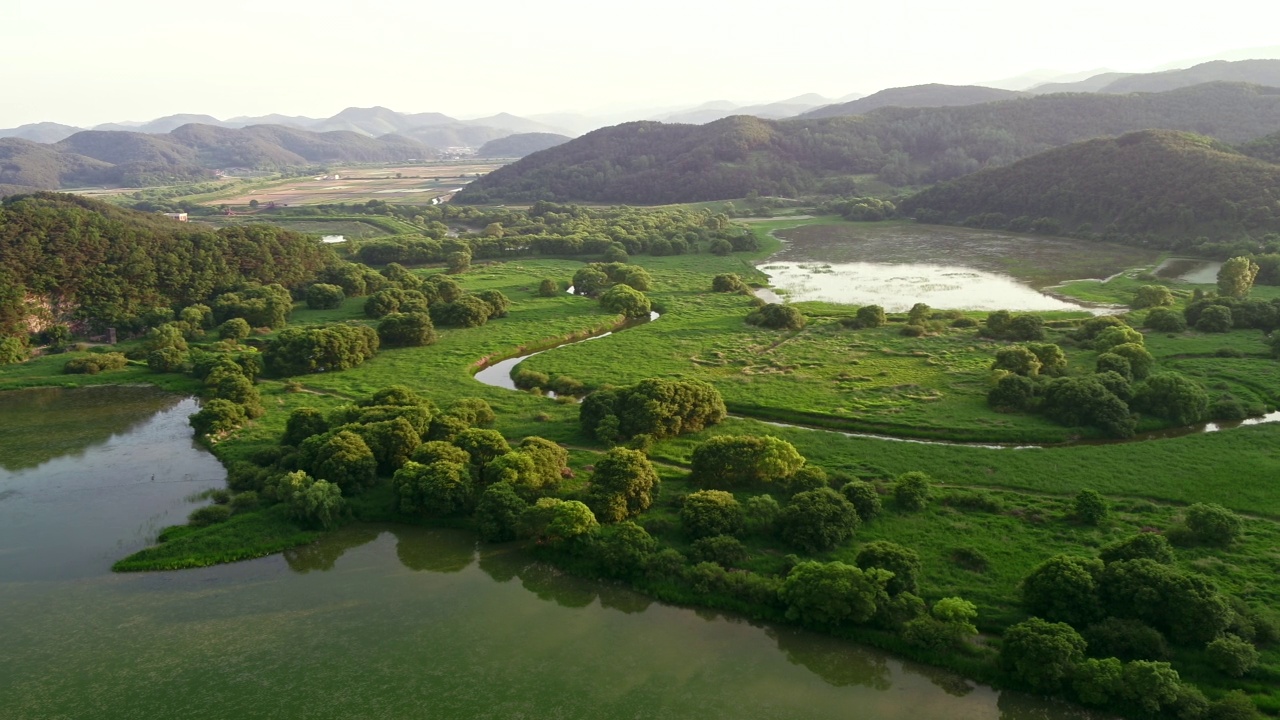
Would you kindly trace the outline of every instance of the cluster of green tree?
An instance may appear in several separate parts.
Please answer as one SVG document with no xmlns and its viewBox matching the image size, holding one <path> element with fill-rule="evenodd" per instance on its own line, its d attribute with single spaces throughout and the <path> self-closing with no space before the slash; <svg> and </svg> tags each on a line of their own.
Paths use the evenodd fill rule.
<svg viewBox="0 0 1280 720">
<path fill-rule="evenodd" d="M 895 218 L 897 214 L 897 207 L 893 202 L 884 199 L 871 197 L 839 197 L 819 203 L 818 210 L 823 214 L 832 214 L 839 215 L 846 220 L 855 221 L 878 221 Z"/>
<path fill-rule="evenodd" d="M 1205 137 L 1169 131 L 1143 131 L 1112 139 L 1098 139 L 1051 150 L 1004 167 L 982 172 L 923 191 L 900 202 L 900 210 L 923 222 L 938 222 L 1026 232 L 1060 233 L 1126 243 L 1187 248 L 1199 245 L 1201 236 L 1258 237 L 1280 230 L 1280 211 L 1276 210 L 1272 189 L 1280 185 L 1280 167 L 1239 154 L 1222 143 Z"/>
<path fill-rule="evenodd" d="M 724 419 L 727 413 L 722 397 L 714 387 L 704 382 L 649 379 L 630 386 L 600 388 L 586 397 L 580 407 L 580 424 L 585 434 L 609 444 L 643 435 L 656 440 L 699 431 Z"/>
<path fill-rule="evenodd" d="M 498 290 L 488 290 L 469 294 L 452 278 L 444 274 L 432 274 L 423 278 L 413 274 L 397 263 L 391 263 L 382 272 L 383 282 L 380 289 L 369 295 L 364 305 L 364 314 L 370 318 L 383 320 L 379 327 L 379 333 L 395 335 L 414 326 L 419 328 L 423 342 L 408 342 L 409 336 L 398 337 L 390 344 L 401 345 L 425 345 L 434 340 L 434 325 L 458 327 L 479 327 L 493 318 L 505 317 L 512 302 Z M 402 316 L 387 322 L 392 315 Z"/>
<path fill-rule="evenodd" d="M 1175 372 L 1155 372 L 1155 360 L 1144 346 L 1144 335 L 1111 315 L 1088 319 L 1073 333 L 1072 340 L 1099 353 L 1094 373 L 1069 375 L 1066 356 L 1058 345 L 1050 343 L 1031 343 L 1007 346 L 998 350 L 992 366 L 994 385 L 988 395 L 988 403 L 997 410 L 1041 413 L 1056 422 L 1071 427 L 1095 426 L 1112 437 L 1132 437 L 1137 423 L 1132 411 L 1139 411 L 1182 426 L 1208 419 L 1240 419 L 1244 412 L 1239 403 L 1226 396 L 1211 405 L 1207 391 L 1199 383 Z"/>
<path fill-rule="evenodd" d="M 1162 93 L 1125 95 L 1057 94 L 960 107 L 880 108 L 862 116 L 768 121 L 739 115 L 703 125 L 669 125 L 653 122 L 637 122 L 601 129 L 504 167 L 469 185 L 458 197 L 463 202 L 589 201 L 658 204 L 738 198 L 751 194 L 790 197 L 821 192 L 829 179 L 861 174 L 877 174 L 882 181 L 898 186 L 939 182 L 1010 163 L 1073 142 L 1155 128 L 1204 133 L 1226 142 L 1240 143 L 1274 132 L 1280 109 L 1280 97 L 1261 87 L 1224 83 L 1209 83 Z"/>
<path fill-rule="evenodd" d="M 442 410 L 404 386 L 390 386 L 355 404 L 341 406 L 327 413 L 304 407 L 290 414 L 280 446 L 259 452 L 251 462 L 236 462 L 229 467 L 228 486 L 241 495 L 252 494 L 255 504 L 284 504 L 290 514 L 303 524 L 328 529 L 345 519 L 347 499 L 366 490 L 381 477 L 390 479 L 397 492 L 397 509 L 406 514 L 449 515 L 464 507 L 474 508 L 474 500 L 485 487 L 498 483 L 535 494 L 558 483 L 567 453 L 558 446 L 540 438 L 527 438 L 514 452 L 499 433 L 487 428 L 496 417 L 484 400 L 464 397 Z"/>
<path fill-rule="evenodd" d="M 287 291 L 305 286 L 323 269 L 338 262 L 330 250 L 310 237 L 268 226 L 241 226 L 214 231 L 113 207 L 77 196 L 44 193 L 8 198 L 0 208 L 0 335 L 23 336 L 32 324 L 65 323 L 93 329 L 114 326 L 126 331 L 146 327 L 138 319 L 157 308 L 174 308 L 210 301 L 214 296 L 253 283 L 282 286 Z"/>
<path fill-rule="evenodd" d="M 727 215 L 678 209 L 590 208 L 541 202 L 524 212 L 504 208 L 484 209 L 464 206 L 464 213 L 428 213 L 410 218 L 421 229 L 412 234 L 361 242 L 355 250 L 354 259 L 376 265 L 394 262 L 411 265 L 448 262 L 455 253 L 465 252 L 475 259 L 492 259 L 526 255 L 578 256 L 597 255 L 610 262 L 625 262 L 630 255 L 677 255 L 706 250 L 720 254 L 757 249 L 754 235 L 730 223 Z M 448 238 L 450 220 L 483 229 Z"/>
<path fill-rule="evenodd" d="M 264 353 L 266 366 L 273 375 L 284 377 L 303 374 L 338 371 L 358 366 L 375 355 L 381 342 L 378 331 L 362 323 L 351 322 L 343 324 L 289 328 L 280 331 Z"/>
<path fill-rule="evenodd" d="M 1001 666 L 1016 680 L 1035 691 L 1066 694 L 1087 705 L 1122 711 L 1133 717 L 1217 718 L 1256 717 L 1253 705 L 1243 695 L 1209 703 L 1196 687 L 1185 683 L 1169 662 L 1176 647 L 1181 658 L 1194 651 L 1215 670 L 1235 679 L 1249 674 L 1259 660 L 1256 644 L 1280 641 L 1280 627 L 1238 598 L 1223 595 L 1210 580 L 1177 567 L 1174 549 L 1164 534 L 1146 532 L 1103 547 L 1098 558 L 1058 555 L 1043 562 L 1022 583 L 1022 604 L 1033 617 L 1006 630 L 1001 648 Z M 1188 508 L 1184 524 L 1168 534 L 1187 542 L 1215 545 L 1229 545 L 1240 532 L 1240 519 L 1219 506 L 1200 504 Z"/>
<path fill-rule="evenodd" d="M 215 178 L 214 170 L 225 168 L 278 169 L 324 163 L 358 163 L 391 162 L 436 158 L 440 153 L 418 141 L 393 134 L 375 138 L 348 131 L 316 132 L 276 125 L 259 125 L 236 129 L 191 123 L 164 134 L 123 131 L 82 131 L 53 144 L 39 144 L 10 138 L 0 142 L 0 157 L 6 161 L 0 171 L 0 183 L 50 190 L 71 186 L 111 184 L 136 187 L 196 181 Z"/>
</svg>

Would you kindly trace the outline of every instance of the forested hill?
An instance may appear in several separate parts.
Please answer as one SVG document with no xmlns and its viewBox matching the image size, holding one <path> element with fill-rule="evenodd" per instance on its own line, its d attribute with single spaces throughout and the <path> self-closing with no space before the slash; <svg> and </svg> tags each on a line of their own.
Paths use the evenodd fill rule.
<svg viewBox="0 0 1280 720">
<path fill-rule="evenodd" d="M 1255 140 L 1240 146 L 1240 150 L 1247 155 L 1274 163 L 1280 163 L 1280 131 Z"/>
<path fill-rule="evenodd" d="M 496 139 L 485 143 L 476 154 L 481 157 L 518 158 L 568 142 L 571 138 L 567 136 L 553 133 L 522 133 Z"/>
<path fill-rule="evenodd" d="M 1016 98 L 1023 94 L 1014 91 L 978 86 L 958 86 L 939 84 L 927 84 L 915 86 L 885 89 L 868 96 L 850 102 L 825 106 L 803 113 L 801 117 L 810 118 L 821 118 L 863 114 L 882 107 L 930 107 L 963 106 Z"/>
<path fill-rule="evenodd" d="M 920 220 L 1026 230 L 1037 220 L 1040 228 L 1059 226 L 1063 231 L 1088 232 L 1119 240 L 1153 238 L 1189 240 L 1198 236 L 1235 237 L 1280 231 L 1280 166 L 1243 156 L 1221 143 L 1201 136 L 1170 131 L 1141 131 L 1113 139 L 1096 139 L 1048 151 L 1005 167 L 986 170 L 918 193 L 900 204 L 900 209 Z"/>
<path fill-rule="evenodd" d="M 750 193 L 790 196 L 822 191 L 829 178 L 870 173 L 895 186 L 941 182 L 1081 140 L 1155 128 L 1195 132 L 1231 143 L 1243 143 L 1280 129 L 1280 89 L 1231 83 L 1210 83 L 1163 93 L 1122 95 L 1056 94 L 959 107 L 923 108 L 880 108 L 862 116 L 774 121 L 738 116 L 699 126 L 637 122 L 601 129 L 501 168 L 467 187 L 459 196 L 462 202 L 589 201 L 631 203 L 672 203 L 743 197 Z"/>
<path fill-rule="evenodd" d="M 322 163 L 353 162 L 394 162 L 436 158 L 440 153 L 418 141 L 393 134 L 374 139 L 351 131 L 315 132 L 277 125 L 259 125 L 238 129 L 188 123 L 164 135 L 125 131 L 81 131 L 54 144 L 45 145 L 12 138 L 0 139 L 0 184 L 41 189 L 107 184 L 126 185 L 161 184 L 168 182 L 213 177 L 213 170 L 229 168 L 274 169 Z"/>
<path fill-rule="evenodd" d="M 158 215 L 125 210 L 77 196 L 49 193 L 9 197 L 0 207 L 0 335 L 13 334 L 31 317 L 83 322 L 100 327 L 132 319 L 153 308 L 178 306 L 207 301 L 213 294 L 247 282 L 278 283 L 292 289 L 310 281 L 321 267 L 334 260 L 331 250 L 313 238 L 275 227 L 250 225 L 214 230 L 172 221 Z"/>
</svg>

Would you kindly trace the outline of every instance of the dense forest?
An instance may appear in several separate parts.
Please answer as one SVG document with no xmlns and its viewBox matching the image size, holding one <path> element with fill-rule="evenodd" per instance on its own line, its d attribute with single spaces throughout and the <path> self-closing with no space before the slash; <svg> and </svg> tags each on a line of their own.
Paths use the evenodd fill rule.
<svg viewBox="0 0 1280 720">
<path fill-rule="evenodd" d="M 1251 141 L 1280 128 L 1280 89 L 1229 83 L 1211 83 L 1164 93 L 1124 95 L 1057 94 L 959 107 L 923 108 L 882 108 L 857 117 L 769 121 L 740 115 L 701 126 L 636 122 L 602 129 L 499 169 L 469 186 L 458 196 L 461 202 L 529 202 L 538 200 L 649 203 L 689 202 L 743 197 L 753 192 L 763 196 L 790 196 L 813 193 L 849 194 L 849 176 L 871 174 L 896 187 L 950 180 L 988 167 L 999 166 L 1072 142 L 1153 128 L 1195 132 L 1231 143 Z"/>
<path fill-rule="evenodd" d="M 20 334 L 55 321 L 102 327 L 136 318 L 151 310 L 204 302 L 215 294 L 249 283 L 278 284 L 295 289 L 313 279 L 317 271 L 334 260 L 331 250 L 309 237 L 271 226 L 243 226 L 216 230 L 173 222 L 164 217 L 116 208 L 99 202 L 70 195 L 41 193 L 9 198 L 0 208 L 0 334 Z"/>
<path fill-rule="evenodd" d="M 82 131 L 50 146 L 9 137 L 0 140 L 0 185 L 17 186 L 12 192 L 90 185 L 143 185 L 212 178 L 216 169 L 235 167 L 270 169 L 334 162 L 393 162 L 438 158 L 439 152 L 416 140 L 396 135 L 371 138 L 349 131 L 315 132 L 277 125 L 259 125 L 236 129 L 188 123 L 166 134 L 119 131 Z"/>
<path fill-rule="evenodd" d="M 1049 151 L 1006 167 L 989 169 L 923 191 L 899 203 L 899 210 L 920 220 L 1026 230 L 1047 217 L 1058 230 L 1086 232 L 1123 239 L 1151 235 L 1173 238 L 1258 236 L 1280 230 L 1280 167 L 1238 154 L 1222 143 L 1200 136 L 1170 131 L 1141 131 L 1117 138 L 1092 140 Z"/>
</svg>

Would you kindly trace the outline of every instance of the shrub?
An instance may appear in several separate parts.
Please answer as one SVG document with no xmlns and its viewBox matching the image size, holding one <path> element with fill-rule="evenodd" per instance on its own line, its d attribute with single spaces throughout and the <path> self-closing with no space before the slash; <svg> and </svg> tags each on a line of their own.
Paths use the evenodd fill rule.
<svg viewBox="0 0 1280 720">
<path fill-rule="evenodd" d="M 1209 402 L 1208 395 L 1204 388 L 1194 381 L 1177 373 L 1166 372 L 1152 375 L 1136 390 L 1133 406 L 1181 425 L 1191 424 L 1202 420 L 1207 416 Z"/>
<path fill-rule="evenodd" d="M 246 421 L 246 415 L 243 407 L 226 399 L 215 399 L 205 402 L 201 410 L 189 417 L 189 422 L 198 435 L 217 434 L 230 431 L 238 427 Z"/>
<path fill-rule="evenodd" d="M 861 522 L 853 505 L 840 494 L 828 487 L 816 490 L 799 493 L 783 508 L 776 523 L 778 535 L 786 542 L 811 553 L 824 551 L 835 547 L 851 538 Z"/>
<path fill-rule="evenodd" d="M 680 519 L 687 534 L 694 538 L 699 538 L 723 535 L 736 535 L 742 531 L 745 518 L 742 507 L 731 493 L 719 490 L 703 490 L 692 493 L 686 497 L 680 512 Z"/>
<path fill-rule="evenodd" d="M 865 570 L 869 568 L 880 568 L 891 572 L 895 575 L 887 582 L 886 589 L 891 595 L 907 592 L 918 595 L 918 578 L 922 568 L 920 557 L 915 551 L 895 543 L 884 541 L 877 541 L 866 544 L 859 552 L 856 558 L 856 565 Z"/>
<path fill-rule="evenodd" d="M 550 278 L 545 278 L 539 283 L 538 294 L 543 297 L 554 297 L 560 294 L 560 286 L 558 281 Z"/>
<path fill-rule="evenodd" d="M 321 283 L 317 283 L 308 287 L 306 294 L 306 303 L 309 309 L 334 309 L 340 307 L 346 297 L 342 288 L 336 285 Z"/>
<path fill-rule="evenodd" d="M 718 487 L 737 487 L 769 481 L 780 481 L 790 477 L 803 467 L 805 460 L 790 443 L 773 436 L 724 435 L 709 439 L 694 449 L 691 460 L 691 478 L 696 482 L 705 486 Z"/>
<path fill-rule="evenodd" d="M 1088 627 L 1083 634 L 1087 642 L 1089 654 L 1095 657 L 1115 657 L 1125 661 L 1136 660 L 1165 660 L 1169 655 L 1169 650 L 1166 640 L 1159 631 L 1137 620 L 1110 617 Z"/>
<path fill-rule="evenodd" d="M 224 522 L 230 518 L 232 514 L 232 509 L 225 505 L 216 504 L 199 508 L 191 512 L 188 517 L 188 524 L 197 527 L 202 527 L 219 523 Z"/>
<path fill-rule="evenodd" d="M 926 328 L 920 325 L 914 324 L 909 324 L 902 327 L 899 332 L 901 336 L 910 337 L 923 337 L 926 333 Z"/>
<path fill-rule="evenodd" d="M 746 290 L 746 285 L 740 277 L 733 273 L 718 274 L 713 278 L 712 287 L 712 291 L 721 293 L 741 292 Z"/>
<path fill-rule="evenodd" d="M 392 313 L 384 316 L 378 325 L 377 331 L 381 344 L 392 347 L 413 347 L 429 345 L 436 341 L 437 337 L 429 314 L 419 312 L 415 313 Z"/>
<path fill-rule="evenodd" d="M 86 357 L 75 358 L 66 362 L 62 371 L 67 374 L 84 374 L 95 375 L 101 372 L 121 369 L 127 366 L 128 361 L 124 354 L 116 352 L 98 354 Z"/>
<path fill-rule="evenodd" d="M 856 326 L 860 328 L 875 328 L 884 326 L 887 322 L 887 318 L 883 307 L 876 305 L 867 305 L 859 308 L 855 314 Z"/>
<path fill-rule="evenodd" d="M 616 284 L 600 296 L 600 306 L 610 313 L 620 314 L 629 319 L 637 319 L 649 317 L 651 310 L 651 304 L 648 298 L 641 292 L 625 284 Z"/>
<path fill-rule="evenodd" d="M 153 351 L 147 355 L 147 365 L 153 372 L 162 373 L 180 372 L 183 368 L 187 359 L 187 353 L 173 347 L 169 347 Z"/>
<path fill-rule="evenodd" d="M 741 566 L 749 557 L 749 553 L 741 541 L 731 535 L 718 535 L 697 539 L 691 546 L 690 557 L 696 562 L 713 562 L 727 569 Z"/>
<path fill-rule="evenodd" d="M 1224 546 L 1229 545 L 1237 539 L 1241 533 L 1243 524 L 1239 516 L 1218 504 L 1197 503 L 1187 509 L 1185 524 L 1199 542 L 1212 545 Z"/>
<path fill-rule="evenodd" d="M 930 497 L 930 477 L 926 474 L 917 470 L 899 475 L 894 484 L 893 491 L 895 502 L 901 509 L 913 512 L 923 510 L 928 504 Z"/>
<path fill-rule="evenodd" d="M 1195 328 L 1199 331 L 1209 333 L 1224 333 L 1229 331 L 1234 323 L 1231 308 L 1219 305 L 1210 305 L 1202 310 L 1195 324 Z"/>
<path fill-rule="evenodd" d="M 746 320 L 747 324 L 773 329 L 798 330 L 804 327 L 807 321 L 804 315 L 794 306 L 775 303 L 768 303 L 753 311 L 747 315 Z"/>
<path fill-rule="evenodd" d="M 1167 287 L 1159 285 L 1147 285 L 1139 288 L 1136 292 L 1132 306 L 1137 309 L 1160 307 L 1173 305 L 1175 301 L 1171 292 Z"/>
<path fill-rule="evenodd" d="M 346 512 L 346 502 L 339 487 L 335 484 L 322 480 L 318 480 L 301 471 L 294 471 L 285 476 L 281 484 L 281 499 L 288 511 L 289 515 L 307 525 L 323 529 L 331 529 L 337 526 Z"/>
<path fill-rule="evenodd" d="M 1259 654 L 1253 644 L 1234 635 L 1228 634 L 1211 641 L 1206 647 L 1206 656 L 1213 665 L 1226 675 L 1233 677 L 1242 677 L 1248 673 L 1258 664 Z"/>
<path fill-rule="evenodd" d="M 1061 688 L 1069 679 L 1076 665 L 1082 661 L 1086 643 L 1072 627 L 1064 623 L 1051 623 L 1039 618 L 1032 618 L 1008 628 L 1005 633 L 1000 653 L 1000 662 L 1005 669 L 1033 689 L 1043 692 L 1052 692 Z"/>
<path fill-rule="evenodd" d="M 1077 494 L 1074 500 L 1074 515 L 1080 522 L 1090 525 L 1098 525 L 1107 518 L 1108 508 L 1103 496 L 1095 490 L 1084 489 Z"/>
<path fill-rule="evenodd" d="M 30 352 L 23 338 L 13 337 L 4 337 L 0 339 L 0 365 L 14 364 L 23 362 L 28 359 Z"/>
<path fill-rule="evenodd" d="M 1173 333 L 1184 332 L 1187 328 L 1187 321 L 1181 313 L 1168 308 L 1155 308 L 1148 313 L 1143 323 L 1144 327 L 1160 332 Z"/>
<path fill-rule="evenodd" d="M 1102 548 L 1099 555 L 1103 562 L 1108 563 L 1139 559 L 1148 559 L 1161 564 L 1170 565 L 1174 564 L 1174 556 L 1172 548 L 1168 540 L 1162 535 L 1150 532 L 1143 532 L 1125 539 L 1116 541 Z"/>
<path fill-rule="evenodd" d="M 486 488 L 477 502 L 474 517 L 477 529 L 482 539 L 488 542 L 502 542 L 516 539 L 521 515 L 529 506 L 515 491 L 509 483 L 498 482 Z"/>
</svg>

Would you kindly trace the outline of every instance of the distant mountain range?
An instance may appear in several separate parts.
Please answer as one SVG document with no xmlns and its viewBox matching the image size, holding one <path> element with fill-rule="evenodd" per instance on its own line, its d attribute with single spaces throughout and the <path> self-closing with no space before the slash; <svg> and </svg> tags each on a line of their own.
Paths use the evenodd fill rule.
<svg viewBox="0 0 1280 720">
<path fill-rule="evenodd" d="M 1015 98 L 1022 94 L 1013 91 L 977 86 L 955 86 L 939 84 L 928 84 L 916 86 L 887 89 L 850 102 L 825 106 L 803 113 L 802 117 L 816 118 L 860 115 L 882 107 L 901 107 L 906 108 L 964 106 Z"/>
<path fill-rule="evenodd" d="M 1058 92 L 1094 92 L 1115 94 L 1137 92 L 1162 92 L 1209 82 L 1221 81 L 1250 83 L 1280 88 L 1280 59 L 1250 59 L 1234 61 L 1217 60 L 1203 63 L 1188 68 L 1141 74 L 1108 72 L 1098 74 L 1078 81 L 1046 83 L 1029 88 L 1028 92 L 1039 94 Z"/>
<path fill-rule="evenodd" d="M 775 122 L 739 115 L 699 126 L 638 122 L 602 129 L 507 165 L 469 185 L 457 198 L 463 202 L 529 202 L 538 200 L 637 203 L 667 203 L 740 198 L 749 194 L 794 196 L 814 192 L 856 193 L 857 175 L 873 175 L 893 186 L 925 185 L 961 177 L 988 167 L 999 167 L 1065 144 L 1152 128 L 1197 132 L 1234 145 L 1264 137 L 1280 129 L 1280 89 L 1239 83 L 1213 82 L 1161 93 L 1020 95 L 986 88 L 997 101 L 946 107 L 879 107 L 854 116 L 816 117 L 817 113 Z"/>
<path fill-rule="evenodd" d="M 316 132 L 278 125 L 257 125 L 244 128 L 229 128 L 195 123 L 183 125 L 164 135 L 129 131 L 81 131 L 50 145 L 14 137 L 0 138 L 0 186 L 6 186 L 0 193 L 94 185 L 144 185 L 215 178 L 215 170 L 230 168 L 270 169 L 332 163 L 397 162 L 438 158 L 440 152 L 416 140 L 391 133 L 374 139 L 351 131 Z"/>
<path fill-rule="evenodd" d="M 533 153 L 560 145 L 572 139 L 567 136 L 550 133 L 521 133 L 497 139 L 485 143 L 477 152 L 478 157 L 497 158 L 521 158 Z"/>
</svg>

